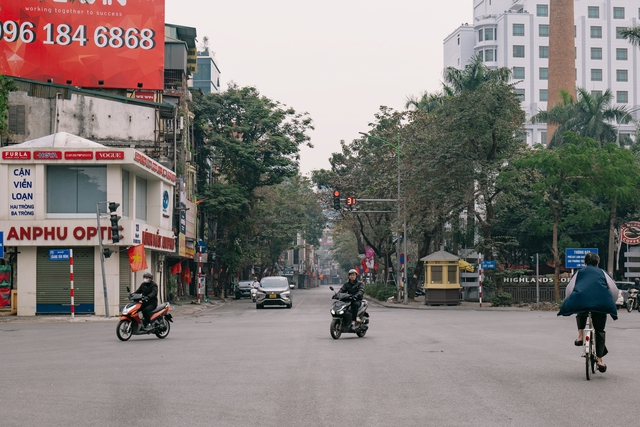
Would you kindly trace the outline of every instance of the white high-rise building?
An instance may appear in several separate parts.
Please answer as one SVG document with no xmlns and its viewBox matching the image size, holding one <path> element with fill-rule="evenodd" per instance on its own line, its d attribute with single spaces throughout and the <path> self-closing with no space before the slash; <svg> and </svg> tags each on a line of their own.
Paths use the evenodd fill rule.
<svg viewBox="0 0 640 427">
<path fill-rule="evenodd" d="M 492 68 L 506 67 L 512 70 L 512 78 L 522 99 L 522 105 L 528 119 L 540 110 L 546 110 L 548 93 L 549 0 L 474 0 L 474 23 L 462 25 L 444 40 L 444 67 L 464 68 L 474 55 L 479 55 L 487 66 Z M 640 105 L 639 81 L 640 77 L 640 48 L 634 46 L 617 34 L 620 29 L 638 25 L 640 16 L 640 2 L 636 0 L 575 0 L 576 86 L 601 93 L 608 89 L 613 93 L 615 104 L 637 110 Z M 527 143 L 547 143 L 546 125 L 527 123 Z M 620 135 L 635 135 L 635 125 L 629 124 L 618 127 Z M 639 112 L 632 112 L 632 117 L 639 118 Z"/>
</svg>

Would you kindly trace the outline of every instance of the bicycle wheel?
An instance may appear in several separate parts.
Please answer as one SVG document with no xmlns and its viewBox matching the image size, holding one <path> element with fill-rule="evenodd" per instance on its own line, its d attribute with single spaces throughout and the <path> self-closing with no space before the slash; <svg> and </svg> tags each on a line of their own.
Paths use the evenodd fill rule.
<svg viewBox="0 0 640 427">
<path fill-rule="evenodd" d="M 592 362 L 591 351 L 591 349 L 592 351 L 590 339 L 589 342 L 585 344 L 586 347 L 585 352 L 586 350 L 585 359 L 585 367 L 586 379 L 589 380 L 591 379 L 592 371 L 590 366 Z"/>
</svg>

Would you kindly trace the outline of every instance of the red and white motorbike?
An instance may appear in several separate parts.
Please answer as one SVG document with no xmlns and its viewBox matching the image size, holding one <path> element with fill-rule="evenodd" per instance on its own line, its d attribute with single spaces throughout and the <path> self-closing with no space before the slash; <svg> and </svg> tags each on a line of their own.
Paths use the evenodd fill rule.
<svg viewBox="0 0 640 427">
<path fill-rule="evenodd" d="M 134 293 L 128 297 L 132 302 L 128 303 L 122 310 L 122 315 L 118 324 L 116 333 L 119 339 L 123 341 L 129 340 L 132 335 L 140 335 L 155 334 L 158 338 L 162 339 L 168 336 L 170 329 L 170 322 L 172 322 L 172 315 L 168 313 L 171 305 L 167 302 L 160 305 L 151 313 L 150 325 L 151 329 L 143 330 L 143 323 L 141 318 L 142 312 L 142 305 L 143 295 Z"/>
</svg>

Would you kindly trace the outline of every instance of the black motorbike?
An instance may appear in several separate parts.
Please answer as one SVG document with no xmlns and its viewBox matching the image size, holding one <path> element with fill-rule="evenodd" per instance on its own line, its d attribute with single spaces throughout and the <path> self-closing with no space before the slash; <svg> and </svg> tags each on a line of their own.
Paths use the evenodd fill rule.
<svg viewBox="0 0 640 427">
<path fill-rule="evenodd" d="M 330 333 L 332 338 L 339 339 L 342 333 L 354 333 L 359 337 L 364 337 L 368 329 L 369 319 L 369 315 L 367 312 L 368 302 L 364 298 L 358 311 L 355 326 L 351 327 L 352 320 L 351 305 L 351 295 L 347 293 L 338 293 L 330 285 L 330 289 L 335 292 L 331 299 L 338 300 L 334 302 L 330 312 L 333 318 L 330 327 Z"/>
</svg>

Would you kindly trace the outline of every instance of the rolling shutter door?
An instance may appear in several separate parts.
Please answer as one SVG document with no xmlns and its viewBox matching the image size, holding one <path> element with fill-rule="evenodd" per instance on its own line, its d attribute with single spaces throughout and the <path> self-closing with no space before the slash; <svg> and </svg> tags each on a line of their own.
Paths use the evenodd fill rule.
<svg viewBox="0 0 640 427">
<path fill-rule="evenodd" d="M 70 313 L 70 266 L 68 261 L 49 261 L 49 247 L 39 247 L 37 253 L 36 278 L 37 282 L 36 289 L 36 313 Z M 95 277 L 94 272 L 94 247 L 73 248 L 74 262 L 74 293 L 75 313 L 94 314 Z"/>
<path fill-rule="evenodd" d="M 126 305 L 129 301 L 128 296 L 130 292 L 127 292 L 126 286 L 130 286 L 131 292 L 133 292 L 135 286 L 131 287 L 130 283 L 131 279 L 131 272 L 127 250 L 123 247 L 119 247 L 119 305 L 121 308 Z"/>
</svg>

